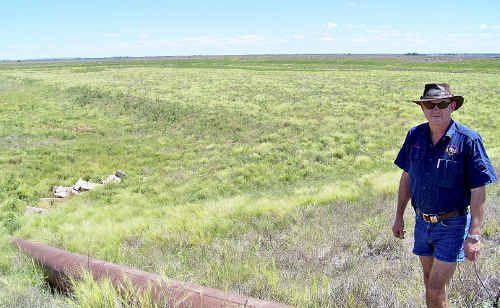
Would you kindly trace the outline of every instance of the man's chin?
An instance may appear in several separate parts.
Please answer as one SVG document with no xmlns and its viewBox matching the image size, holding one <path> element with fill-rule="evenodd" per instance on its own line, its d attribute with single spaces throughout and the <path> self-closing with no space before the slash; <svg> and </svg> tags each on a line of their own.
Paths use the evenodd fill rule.
<svg viewBox="0 0 500 308">
<path fill-rule="evenodd" d="M 445 119 L 442 117 L 431 117 L 428 119 L 429 123 L 439 125 L 439 124 L 443 124 L 446 123 Z"/>
</svg>

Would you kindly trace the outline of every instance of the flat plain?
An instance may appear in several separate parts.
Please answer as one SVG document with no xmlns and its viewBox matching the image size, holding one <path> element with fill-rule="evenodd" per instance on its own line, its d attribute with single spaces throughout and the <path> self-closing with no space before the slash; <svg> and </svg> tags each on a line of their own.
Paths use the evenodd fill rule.
<svg viewBox="0 0 500 308">
<path fill-rule="evenodd" d="M 48 292 L 42 273 L 8 244 L 10 235 L 42 242 L 77 253 L 162 274 L 170 278 L 301 307 L 412 307 L 424 305 L 420 268 L 416 257 L 411 254 L 414 217 L 410 205 L 406 214 L 407 236 L 403 241 L 392 238 L 391 230 L 400 170 L 392 163 L 409 128 L 424 121 L 420 107 L 409 101 L 420 96 L 425 82 L 449 82 L 454 93 L 465 96 L 465 105 L 453 115 L 454 119 L 480 132 L 495 169 L 500 166 L 500 114 L 500 60 L 420 57 L 233 57 L 180 59 L 29 63 L 2 63 L 0 72 L 0 305 L 47 307 L 117 307 L 127 304 L 110 289 L 88 281 L 78 283 L 71 298 Z M 488 186 L 487 215 L 483 226 L 484 242 L 481 258 L 477 265 L 486 287 L 494 294 L 500 285 L 499 257 L 500 229 L 500 188 L 495 184 Z M 39 198 L 49 196 L 53 185 L 71 186 L 78 178 L 96 181 L 120 168 L 128 174 L 124 181 L 74 197 L 51 208 L 46 215 L 24 215 L 25 206 L 38 204 Z M 458 306 L 490 305 L 489 296 L 475 276 L 472 264 L 465 262 L 451 285 L 451 301 Z"/>
</svg>

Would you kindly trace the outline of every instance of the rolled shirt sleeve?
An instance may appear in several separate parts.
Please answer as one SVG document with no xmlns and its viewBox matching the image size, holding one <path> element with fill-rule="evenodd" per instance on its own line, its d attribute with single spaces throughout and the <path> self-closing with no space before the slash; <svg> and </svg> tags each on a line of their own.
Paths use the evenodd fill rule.
<svg viewBox="0 0 500 308">
<path fill-rule="evenodd" d="M 398 167 L 407 172 L 409 171 L 410 165 L 410 149 L 411 129 L 407 134 L 407 135 L 403 144 L 394 162 Z"/>
<path fill-rule="evenodd" d="M 489 158 L 486 153 L 482 140 L 480 136 L 470 140 L 470 142 L 467 142 L 467 156 L 465 170 L 466 168 L 466 180 L 468 183 L 468 185 L 471 189 L 479 187 L 495 182 L 497 179 L 494 169 Z"/>
</svg>

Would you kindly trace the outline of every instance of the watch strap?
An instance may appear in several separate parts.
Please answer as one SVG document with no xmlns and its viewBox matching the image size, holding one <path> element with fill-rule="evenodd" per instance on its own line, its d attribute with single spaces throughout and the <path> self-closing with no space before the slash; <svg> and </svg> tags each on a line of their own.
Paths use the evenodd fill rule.
<svg viewBox="0 0 500 308">
<path fill-rule="evenodd" d="M 476 241 L 480 241 L 481 239 L 481 235 L 478 235 L 470 234 L 466 237 L 472 239 Z"/>
</svg>

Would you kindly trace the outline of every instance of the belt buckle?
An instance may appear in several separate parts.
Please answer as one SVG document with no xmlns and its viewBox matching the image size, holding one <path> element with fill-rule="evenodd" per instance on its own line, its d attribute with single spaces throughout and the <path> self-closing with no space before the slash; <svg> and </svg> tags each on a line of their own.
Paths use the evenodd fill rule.
<svg viewBox="0 0 500 308">
<path fill-rule="evenodd" d="M 422 214 L 423 217 L 425 221 L 433 223 L 437 223 L 438 221 L 438 217 L 433 215 L 426 214 Z"/>
</svg>

